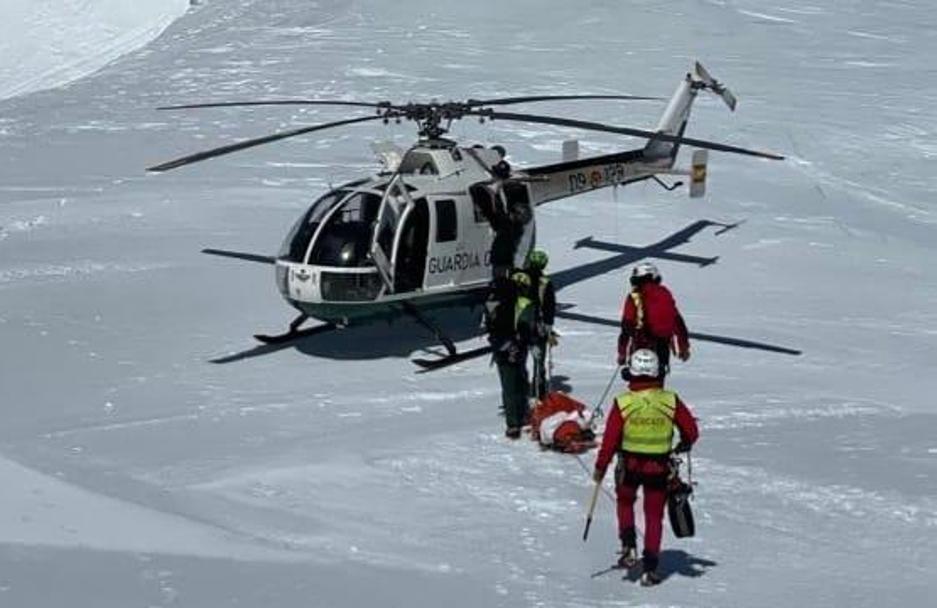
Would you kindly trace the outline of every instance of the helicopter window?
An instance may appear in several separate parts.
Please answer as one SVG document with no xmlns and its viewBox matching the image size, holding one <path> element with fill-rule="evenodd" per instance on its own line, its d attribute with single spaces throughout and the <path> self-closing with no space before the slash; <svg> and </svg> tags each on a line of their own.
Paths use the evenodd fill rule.
<svg viewBox="0 0 937 608">
<path fill-rule="evenodd" d="M 438 175 L 439 171 L 434 160 L 433 155 L 428 153 L 411 151 L 406 154 L 397 171 L 402 174 Z"/>
<path fill-rule="evenodd" d="M 473 203 L 474 219 L 476 223 L 487 223 L 493 212 L 493 203 L 491 191 L 485 186 L 481 184 L 475 184 L 470 187 L 470 193 Z"/>
<path fill-rule="evenodd" d="M 310 263 L 325 266 L 359 267 L 369 265 L 369 251 L 373 224 L 377 216 L 381 197 L 370 192 L 358 192 L 353 194 L 341 204 L 340 208 L 336 210 L 321 231 L 313 247 Z"/>
<path fill-rule="evenodd" d="M 457 217 L 455 200 L 435 200 L 436 222 L 436 242 L 448 242 L 457 239 Z"/>
<path fill-rule="evenodd" d="M 342 199 L 349 194 L 349 190 L 336 190 L 326 194 L 313 203 L 309 209 L 294 225 L 285 239 L 278 255 L 281 259 L 301 263 L 305 261 L 305 257 L 309 244 L 322 220 L 331 209 Z"/>
</svg>

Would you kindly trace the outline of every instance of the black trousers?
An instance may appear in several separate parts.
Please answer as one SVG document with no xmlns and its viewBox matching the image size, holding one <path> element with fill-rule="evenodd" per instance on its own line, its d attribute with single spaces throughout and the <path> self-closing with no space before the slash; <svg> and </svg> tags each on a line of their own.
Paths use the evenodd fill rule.
<svg viewBox="0 0 937 608">
<path fill-rule="evenodd" d="M 525 360 L 515 363 L 504 360 L 498 360 L 497 365 L 501 386 L 502 402 L 504 410 L 506 426 L 510 428 L 521 428 L 526 420 L 529 408 L 528 401 L 528 379 Z"/>
</svg>

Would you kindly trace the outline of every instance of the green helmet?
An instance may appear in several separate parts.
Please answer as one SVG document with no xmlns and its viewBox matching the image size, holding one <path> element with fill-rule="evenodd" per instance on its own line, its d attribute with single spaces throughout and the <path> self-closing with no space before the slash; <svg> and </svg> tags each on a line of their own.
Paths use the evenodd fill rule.
<svg viewBox="0 0 937 608">
<path fill-rule="evenodd" d="M 530 269 L 539 270 L 543 270 L 547 266 L 549 259 L 547 253 L 540 249 L 533 249 L 527 254 L 525 266 Z"/>
</svg>

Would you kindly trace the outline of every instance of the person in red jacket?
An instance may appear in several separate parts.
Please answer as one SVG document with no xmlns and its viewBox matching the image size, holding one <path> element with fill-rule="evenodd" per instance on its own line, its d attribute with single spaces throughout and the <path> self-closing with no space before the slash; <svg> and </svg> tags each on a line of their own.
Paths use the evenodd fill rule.
<svg viewBox="0 0 937 608">
<path fill-rule="evenodd" d="M 683 362 L 690 358 L 690 348 L 687 327 L 668 288 L 661 284 L 661 276 L 655 265 L 648 262 L 642 262 L 633 269 L 630 281 L 632 288 L 624 304 L 618 346 L 618 365 L 624 365 L 628 363 L 631 353 L 638 349 L 649 348 L 657 354 L 660 362 L 660 376 L 661 380 L 669 371 L 669 361 L 672 348 Z"/>
<path fill-rule="evenodd" d="M 657 573 L 670 466 L 670 456 L 673 451 L 688 451 L 698 438 L 698 427 L 690 410 L 674 392 L 662 388 L 657 355 L 650 349 L 639 349 L 632 354 L 630 362 L 631 379 L 628 391 L 617 396 L 610 409 L 600 450 L 597 456 L 593 477 L 600 484 L 614 455 L 619 454 L 615 471 L 619 539 L 622 544 L 622 554 L 617 565 L 628 569 L 637 564 L 636 533 L 633 507 L 639 487 L 643 487 L 643 503 L 645 522 L 642 586 L 656 585 L 661 579 Z M 680 440 L 676 448 L 672 448 L 674 429 L 679 430 Z"/>
</svg>

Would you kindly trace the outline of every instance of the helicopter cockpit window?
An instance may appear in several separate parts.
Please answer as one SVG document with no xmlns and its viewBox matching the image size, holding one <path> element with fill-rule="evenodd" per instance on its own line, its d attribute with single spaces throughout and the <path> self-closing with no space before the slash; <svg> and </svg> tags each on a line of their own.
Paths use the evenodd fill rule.
<svg viewBox="0 0 937 608">
<path fill-rule="evenodd" d="M 336 190 L 326 194 L 313 203 L 308 210 L 294 225 L 285 239 L 278 254 L 279 258 L 294 262 L 301 263 L 305 261 L 305 256 L 311 240 L 322 220 L 339 201 L 349 194 L 350 190 Z"/>
<path fill-rule="evenodd" d="M 439 171 L 432 154 L 429 154 L 424 152 L 410 151 L 405 156 L 398 169 L 399 174 L 439 175 Z"/>
<path fill-rule="evenodd" d="M 360 267 L 370 265 L 369 251 L 371 242 L 373 225 L 377 216 L 381 200 L 379 195 L 368 192 L 357 192 L 348 197 L 332 215 L 321 231 L 314 244 L 309 264 L 340 267 Z"/>
<path fill-rule="evenodd" d="M 457 237 L 457 217 L 455 201 L 451 200 L 435 200 L 436 222 L 436 242 L 440 243 L 454 241 Z"/>
</svg>

